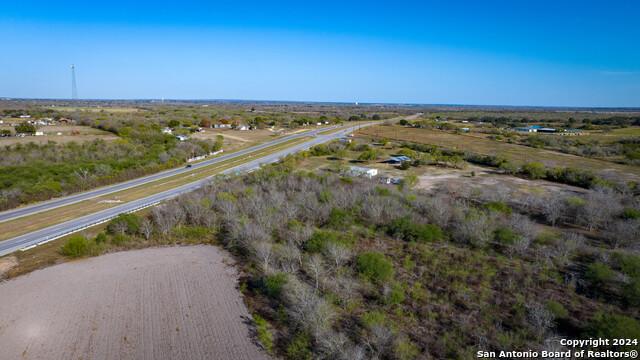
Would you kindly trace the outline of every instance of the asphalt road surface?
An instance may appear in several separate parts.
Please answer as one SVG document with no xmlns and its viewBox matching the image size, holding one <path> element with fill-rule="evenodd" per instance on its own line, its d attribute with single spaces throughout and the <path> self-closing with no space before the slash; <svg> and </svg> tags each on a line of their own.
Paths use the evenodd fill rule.
<svg viewBox="0 0 640 360">
<path fill-rule="evenodd" d="M 364 127 L 372 124 L 363 124 L 356 126 L 344 126 L 344 129 L 328 135 L 322 135 L 318 133 L 341 127 L 336 126 L 293 135 L 230 154 L 208 160 L 195 164 L 190 168 L 180 168 L 95 190 L 82 193 L 6 212 L 0 214 L 0 221 L 5 221 L 19 217 L 31 215 L 66 205 L 140 185 L 153 181 L 185 172 L 222 161 L 241 156 L 292 139 L 309 136 L 315 136 L 314 138 L 275 153 L 249 161 L 221 172 L 221 174 L 231 174 L 251 171 L 265 164 L 275 162 L 281 157 L 345 136 L 359 127 Z M 194 190 L 211 179 L 206 178 L 140 199 L 129 202 L 101 211 L 0 242 L 0 256 L 8 254 L 18 250 L 31 247 L 43 242 L 49 241 L 100 223 L 105 222 L 119 214 L 133 211 L 154 205 L 160 202 Z M 412 119 L 420 114 L 398 118 Z"/>
<path fill-rule="evenodd" d="M 11 220 L 64 206 L 127 189 L 165 178 L 192 171 L 198 168 L 205 167 L 220 162 L 238 157 L 290 140 L 307 136 L 313 136 L 320 132 L 336 128 L 336 126 L 292 135 L 273 141 L 235 152 L 207 160 L 192 164 L 191 168 L 181 167 L 128 181 L 72 195 L 47 201 L 40 203 L 11 210 L 0 213 L 0 222 Z"/>
</svg>

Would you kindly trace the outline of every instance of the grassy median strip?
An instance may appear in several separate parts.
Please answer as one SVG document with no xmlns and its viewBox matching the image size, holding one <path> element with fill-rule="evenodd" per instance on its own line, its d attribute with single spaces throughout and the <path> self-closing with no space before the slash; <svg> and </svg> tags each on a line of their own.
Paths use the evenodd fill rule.
<svg viewBox="0 0 640 360">
<path fill-rule="evenodd" d="M 192 171 L 147 183 L 139 186 L 54 209 L 36 214 L 0 223 L 0 241 L 5 240 L 64 222 L 139 199 L 206 178 L 238 165 L 270 155 L 295 145 L 305 142 L 313 137 L 308 136 L 287 141 L 238 157 L 200 168 L 196 168 Z"/>
</svg>

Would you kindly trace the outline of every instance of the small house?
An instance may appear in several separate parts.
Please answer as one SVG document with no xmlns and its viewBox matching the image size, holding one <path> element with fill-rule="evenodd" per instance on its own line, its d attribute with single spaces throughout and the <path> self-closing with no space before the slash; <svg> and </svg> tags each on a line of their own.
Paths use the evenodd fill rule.
<svg viewBox="0 0 640 360">
<path fill-rule="evenodd" d="M 161 131 L 162 133 L 167 134 L 171 134 L 172 132 L 173 131 L 169 128 L 162 128 Z"/>
<path fill-rule="evenodd" d="M 35 134 L 35 136 L 42 136 L 44 135 L 43 131 L 36 131 Z"/>
<path fill-rule="evenodd" d="M 363 176 L 368 178 L 372 178 L 372 177 L 377 175 L 378 174 L 378 170 L 376 169 L 359 167 L 355 166 L 349 166 L 351 175 L 359 176 Z"/>
</svg>

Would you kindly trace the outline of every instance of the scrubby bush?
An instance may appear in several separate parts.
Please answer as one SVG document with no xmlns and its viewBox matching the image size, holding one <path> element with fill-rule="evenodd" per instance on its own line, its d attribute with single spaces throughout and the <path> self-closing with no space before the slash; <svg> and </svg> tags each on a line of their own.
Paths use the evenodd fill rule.
<svg viewBox="0 0 640 360">
<path fill-rule="evenodd" d="M 332 244 L 337 244 L 342 246 L 349 247 L 351 243 L 350 239 L 346 236 L 340 236 L 338 233 L 331 231 L 318 230 L 313 233 L 310 240 L 305 243 L 305 250 L 311 253 L 322 253 L 327 249 L 327 245 Z"/>
<path fill-rule="evenodd" d="M 117 234 L 116 234 L 112 237 L 111 241 L 114 245 L 118 246 L 122 245 L 126 243 L 131 239 L 129 235 L 119 233 Z"/>
<path fill-rule="evenodd" d="M 372 311 L 370 312 L 366 312 L 360 316 L 360 321 L 364 328 L 368 329 L 372 329 L 376 326 L 384 326 L 386 322 L 386 316 L 382 312 L 378 311 Z"/>
<path fill-rule="evenodd" d="M 406 218 L 397 218 L 393 220 L 388 228 L 388 233 L 393 236 L 400 237 L 406 241 L 410 241 L 429 242 L 438 241 L 443 239 L 443 231 L 436 225 L 431 224 L 423 225 L 418 224 Z"/>
<path fill-rule="evenodd" d="M 635 319 L 622 315 L 612 314 L 610 315 L 606 315 L 596 320 L 589 328 L 586 335 L 594 338 L 611 339 L 640 339 L 640 323 Z M 628 351 L 632 349 L 640 350 L 639 344 L 632 347 L 625 347 L 625 351 Z"/>
<path fill-rule="evenodd" d="M 402 284 L 394 283 L 390 292 L 388 296 L 384 299 L 384 303 L 387 305 L 394 305 L 399 304 L 403 302 L 405 298 L 404 295 L 404 291 L 401 285 Z"/>
<path fill-rule="evenodd" d="M 623 287 L 623 293 L 628 303 L 634 306 L 640 306 L 640 278 L 635 278 L 630 281 L 631 282 Z"/>
<path fill-rule="evenodd" d="M 105 243 L 108 239 L 107 234 L 103 232 L 99 232 L 96 236 L 95 238 L 95 242 L 98 243 Z"/>
<path fill-rule="evenodd" d="M 555 317 L 560 318 L 565 318 L 568 316 L 568 312 L 563 306 L 563 305 L 558 302 L 554 300 L 551 300 L 546 303 L 547 310 L 551 312 Z"/>
<path fill-rule="evenodd" d="M 296 360 L 309 360 L 313 359 L 313 354 L 310 349 L 310 343 L 308 334 L 301 332 L 295 335 L 292 340 L 288 345 L 286 351 L 287 359 Z"/>
<path fill-rule="evenodd" d="M 138 233 L 140 229 L 139 224 L 140 226 L 141 218 L 136 214 L 130 214 L 124 213 L 119 215 L 110 221 L 107 226 L 106 229 L 108 233 L 113 235 L 118 234 L 125 234 L 125 233 L 133 235 Z"/>
<path fill-rule="evenodd" d="M 89 252 L 90 247 L 90 243 L 82 234 L 78 234 L 70 237 L 62 246 L 62 253 L 66 256 L 74 258 L 81 257 L 85 255 Z"/>
<path fill-rule="evenodd" d="M 640 219 L 640 211 L 634 208 L 625 207 L 621 215 L 621 218 L 628 220 L 633 220 Z"/>
<path fill-rule="evenodd" d="M 335 207 L 331 210 L 327 224 L 327 226 L 335 229 L 345 231 L 349 229 L 353 223 L 353 218 L 350 212 L 345 210 L 342 210 Z"/>
<path fill-rule="evenodd" d="M 253 317 L 258 337 L 264 346 L 266 350 L 269 354 L 273 354 L 273 342 L 274 338 L 273 331 L 271 330 L 267 321 L 256 314 L 254 314 Z"/>
<path fill-rule="evenodd" d="M 512 209 L 501 201 L 493 201 L 495 202 L 491 202 L 484 205 L 485 209 L 498 212 L 503 214 L 506 215 L 511 215 L 513 211 Z"/>
<path fill-rule="evenodd" d="M 392 262 L 385 257 L 382 253 L 371 251 L 366 251 L 359 254 L 356 260 L 356 264 L 358 272 L 361 276 L 375 282 L 384 282 L 393 278 L 394 274 L 394 270 Z"/>
<path fill-rule="evenodd" d="M 636 278 L 640 278 L 640 257 L 631 254 L 627 254 L 620 252 L 616 252 L 611 256 L 614 262 L 621 272 L 631 277 Z"/>
<path fill-rule="evenodd" d="M 274 298 L 279 298 L 282 294 L 284 287 L 288 281 L 288 276 L 284 273 L 277 273 L 266 276 L 263 280 L 263 283 L 265 287 L 267 295 Z"/>
<path fill-rule="evenodd" d="M 522 173 L 532 179 L 538 179 L 546 177 L 547 172 L 545 168 L 541 163 L 535 162 L 529 162 L 531 163 L 524 164 L 522 167 Z"/>
<path fill-rule="evenodd" d="M 420 352 L 418 347 L 409 339 L 405 337 L 403 337 L 395 341 L 394 352 L 395 359 L 402 360 L 409 360 L 417 358 Z"/>
<path fill-rule="evenodd" d="M 503 244 L 514 244 L 514 241 L 517 235 L 515 233 L 512 228 L 506 227 L 501 227 L 494 230 L 494 239 L 499 242 Z"/>
<path fill-rule="evenodd" d="M 588 265 L 585 275 L 592 285 L 597 286 L 604 286 L 615 277 L 615 272 L 607 265 L 599 262 Z"/>
</svg>

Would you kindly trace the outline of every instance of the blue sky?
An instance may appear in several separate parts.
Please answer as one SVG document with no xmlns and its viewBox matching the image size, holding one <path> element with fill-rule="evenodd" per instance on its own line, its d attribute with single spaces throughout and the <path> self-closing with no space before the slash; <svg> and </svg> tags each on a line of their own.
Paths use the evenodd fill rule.
<svg viewBox="0 0 640 360">
<path fill-rule="evenodd" d="M 0 97 L 70 98 L 70 63 L 76 65 L 79 98 L 120 98 L 227 99 L 501 105 L 561 106 L 640 106 L 640 27 L 636 24 L 640 8 L 639 1 L 404 1 L 344 1 L 292 2 L 286 1 L 166 2 L 12 1 L 0 0 Z"/>
</svg>

